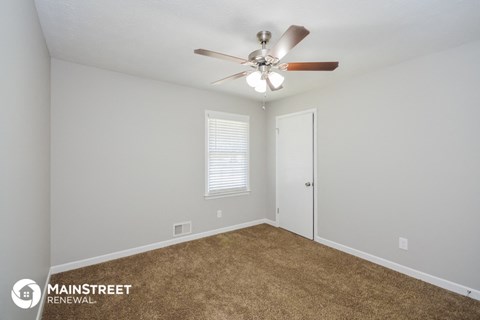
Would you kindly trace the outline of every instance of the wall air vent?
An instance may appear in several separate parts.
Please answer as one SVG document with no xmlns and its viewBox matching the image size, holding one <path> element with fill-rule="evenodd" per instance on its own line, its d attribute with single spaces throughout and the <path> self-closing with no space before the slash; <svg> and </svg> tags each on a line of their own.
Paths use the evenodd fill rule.
<svg viewBox="0 0 480 320">
<path fill-rule="evenodd" d="M 188 222 L 177 223 L 173 225 L 173 236 L 180 236 L 184 235 L 189 234 L 192 232 L 191 223 L 191 221 L 186 221 Z"/>
</svg>

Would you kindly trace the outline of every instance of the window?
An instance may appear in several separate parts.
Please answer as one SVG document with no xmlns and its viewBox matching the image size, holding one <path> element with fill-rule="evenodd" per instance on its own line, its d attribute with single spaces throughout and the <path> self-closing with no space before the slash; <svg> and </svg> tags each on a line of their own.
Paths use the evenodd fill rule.
<svg viewBox="0 0 480 320">
<path fill-rule="evenodd" d="M 205 117 L 206 123 L 206 186 L 205 197 L 208 198 L 245 194 L 249 192 L 249 116 L 218 112 L 206 111 Z"/>
</svg>

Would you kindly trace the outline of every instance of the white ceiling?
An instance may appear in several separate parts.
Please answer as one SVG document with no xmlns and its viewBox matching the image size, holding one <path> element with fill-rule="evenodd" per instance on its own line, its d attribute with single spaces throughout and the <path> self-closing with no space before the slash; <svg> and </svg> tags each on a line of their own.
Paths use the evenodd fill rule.
<svg viewBox="0 0 480 320">
<path fill-rule="evenodd" d="M 240 1 L 210 0 L 36 0 L 41 23 L 51 55 L 56 58 L 102 68 L 189 86 L 239 95 L 259 100 L 263 96 L 247 86 L 243 78 L 212 87 L 211 82 L 248 69 L 243 65 L 193 54 L 194 49 L 203 48 L 245 58 L 250 52 L 259 48 L 255 33 L 261 30 L 272 31 L 272 46 L 291 24 L 304 26 L 312 32 L 284 58 L 282 62 L 295 61 L 340 61 L 340 67 L 333 72 L 287 72 L 284 89 L 268 94 L 268 100 L 274 100 L 328 84 L 338 79 L 394 64 L 415 57 L 480 39 L 480 0 L 299 0 L 246 0 Z"/>
</svg>

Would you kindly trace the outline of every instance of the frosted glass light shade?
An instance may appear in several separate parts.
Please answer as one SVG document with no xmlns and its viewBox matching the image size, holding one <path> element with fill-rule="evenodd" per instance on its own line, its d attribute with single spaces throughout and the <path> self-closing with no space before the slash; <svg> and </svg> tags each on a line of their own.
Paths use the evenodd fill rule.
<svg viewBox="0 0 480 320">
<path fill-rule="evenodd" d="M 256 71 L 251 73 L 246 77 L 246 81 L 248 85 L 252 87 L 256 87 L 259 83 L 261 80 L 261 73 L 260 71 Z"/>
<path fill-rule="evenodd" d="M 266 86 L 267 88 L 266 80 L 259 80 L 259 81 L 256 87 L 255 86 L 255 91 L 262 93 L 266 92 Z"/>
<path fill-rule="evenodd" d="M 280 74 L 275 72 L 270 72 L 268 76 L 268 77 L 270 81 L 273 86 L 273 87 L 278 88 L 282 85 L 284 81 L 284 77 Z"/>
</svg>

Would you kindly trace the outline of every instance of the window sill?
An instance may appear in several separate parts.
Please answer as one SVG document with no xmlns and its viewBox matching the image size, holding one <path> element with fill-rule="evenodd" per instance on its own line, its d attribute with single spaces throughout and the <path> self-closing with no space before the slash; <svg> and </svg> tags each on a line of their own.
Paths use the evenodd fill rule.
<svg viewBox="0 0 480 320">
<path fill-rule="evenodd" d="M 217 194 L 207 195 L 204 196 L 205 200 L 217 199 L 220 198 L 231 197 L 248 195 L 252 192 L 249 190 L 247 191 L 238 192 L 232 193 L 221 193 Z"/>
</svg>

